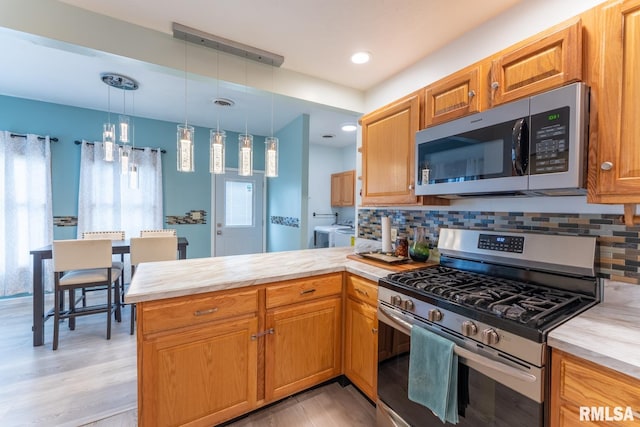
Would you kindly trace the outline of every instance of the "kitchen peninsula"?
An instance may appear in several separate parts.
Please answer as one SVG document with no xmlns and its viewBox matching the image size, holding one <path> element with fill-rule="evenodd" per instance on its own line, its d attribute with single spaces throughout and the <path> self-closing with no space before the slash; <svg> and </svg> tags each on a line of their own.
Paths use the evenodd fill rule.
<svg viewBox="0 0 640 427">
<path fill-rule="evenodd" d="M 353 248 L 327 248 L 214 258 L 190 259 L 140 265 L 126 297 L 126 302 L 137 303 L 138 377 L 138 405 L 140 425 L 215 425 L 345 373 L 347 362 L 343 361 L 348 333 L 342 331 L 349 290 L 355 286 L 375 301 L 371 291 L 379 278 L 387 275 L 390 270 L 347 259 Z M 581 368 L 583 359 L 627 375 L 624 390 L 637 390 L 640 379 L 640 363 L 635 350 L 640 344 L 637 310 L 640 293 L 638 286 L 606 283 L 604 294 L 604 302 L 553 331 L 548 345 L 570 356 L 577 356 Z M 552 420 L 561 413 L 577 420 L 575 410 L 557 396 L 551 396 Z M 561 375 L 575 371 L 560 370 L 555 363 L 551 390 L 557 390 Z M 597 376 L 581 383 L 599 388 L 602 381 L 609 385 L 609 378 Z M 638 411 L 635 401 L 622 399 L 622 395 L 612 406 L 631 405 Z"/>
<path fill-rule="evenodd" d="M 138 399 L 139 426 L 180 425 L 215 425 L 343 374 L 343 349 L 348 347 L 343 338 L 343 300 L 346 294 L 366 295 L 371 319 L 375 319 L 376 281 L 391 271 L 345 258 L 354 248 L 328 248 L 211 258 L 204 258 L 142 264 L 137 270 L 125 299 L 127 303 L 137 303 Z M 376 366 L 372 356 L 377 350 L 373 327 L 368 329 L 370 345 L 362 359 L 372 359 L 367 366 L 374 379 Z"/>
</svg>

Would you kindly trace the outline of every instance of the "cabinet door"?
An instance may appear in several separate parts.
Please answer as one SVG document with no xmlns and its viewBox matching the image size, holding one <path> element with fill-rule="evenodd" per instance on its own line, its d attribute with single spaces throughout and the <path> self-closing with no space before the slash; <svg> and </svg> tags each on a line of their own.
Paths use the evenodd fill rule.
<svg viewBox="0 0 640 427">
<path fill-rule="evenodd" d="M 598 203 L 640 203 L 640 128 L 637 124 L 640 113 L 640 21 L 640 0 L 617 2 L 605 8 L 602 15 L 604 36 L 603 50 L 603 72 L 601 76 L 598 103 L 599 118 L 596 122 L 592 121 L 591 126 L 597 125 L 597 142 L 592 139 L 590 157 L 598 159 L 591 164 L 590 172 L 589 202 Z"/>
<path fill-rule="evenodd" d="M 415 133 L 419 130 L 420 98 L 418 94 L 412 94 L 396 103 L 367 115 L 361 119 L 362 131 L 362 171 L 363 175 L 362 190 L 362 205 L 399 204 L 418 204 L 418 199 L 414 193 L 414 167 Z"/>
<path fill-rule="evenodd" d="M 331 174 L 331 206 L 342 206 L 342 193 L 341 195 L 342 187 L 342 178 L 341 174 Z"/>
<path fill-rule="evenodd" d="M 376 308 L 347 297 L 346 306 L 344 368 L 345 375 L 364 393 L 372 400 L 376 401 L 377 391 L 377 373 L 378 357 L 377 332 L 378 332 Z"/>
<path fill-rule="evenodd" d="M 640 381 L 610 369 L 554 349 L 552 354 L 551 399 L 551 409 L 550 420 L 552 426 L 606 425 L 625 426 L 638 425 L 637 410 L 640 406 Z M 580 407 L 607 408 L 609 416 L 615 417 L 614 408 L 620 408 L 624 411 L 628 407 L 635 411 L 634 420 L 624 420 L 622 415 L 615 422 L 600 420 L 592 424 L 580 419 Z"/>
<path fill-rule="evenodd" d="M 515 50 L 508 51 L 495 59 L 492 64 L 491 79 L 491 105 L 495 106 L 560 86 L 570 82 L 582 80 L 582 30 L 581 21 L 577 20 L 565 27 L 545 34 L 540 38 Z"/>
<path fill-rule="evenodd" d="M 257 341 L 251 338 L 257 331 L 258 317 L 240 319 L 202 325 L 144 339 L 141 344 L 142 348 L 138 366 L 140 379 L 139 426 L 175 426 L 183 424 L 209 426 L 245 413 L 256 407 L 257 391 Z"/>
<path fill-rule="evenodd" d="M 331 206 L 345 207 L 346 206 L 354 206 L 355 176 L 355 170 L 348 171 L 334 174 L 331 175 Z"/>
<path fill-rule="evenodd" d="M 266 401 L 272 401 L 290 395 L 340 375 L 341 371 L 341 318 L 341 296 L 277 308 L 267 311 L 265 328 L 274 330 L 266 337 L 265 356 L 265 375 Z"/>
<path fill-rule="evenodd" d="M 341 188 L 341 192 L 342 206 L 346 207 L 355 206 L 355 170 L 345 171 L 347 172 L 342 173 Z"/>
<path fill-rule="evenodd" d="M 480 99 L 481 95 L 480 82 L 480 65 L 476 65 L 455 73 L 437 82 L 430 85 L 425 88 L 425 110 L 424 123 L 426 127 L 438 124 L 476 112 L 480 111 Z"/>
</svg>

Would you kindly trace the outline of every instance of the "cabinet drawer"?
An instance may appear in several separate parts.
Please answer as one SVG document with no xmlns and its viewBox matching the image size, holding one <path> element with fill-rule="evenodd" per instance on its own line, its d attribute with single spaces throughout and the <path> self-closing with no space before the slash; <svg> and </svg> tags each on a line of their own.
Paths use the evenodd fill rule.
<svg viewBox="0 0 640 427">
<path fill-rule="evenodd" d="M 266 305 L 267 309 L 284 305 L 296 303 L 332 295 L 340 294 L 342 290 L 342 273 L 328 275 L 316 276 L 303 279 L 292 280 L 266 288 Z"/>
<path fill-rule="evenodd" d="M 142 325 L 144 334 L 188 326 L 248 313 L 257 312 L 258 308 L 258 295 L 257 290 L 245 290 L 247 291 L 222 294 L 206 294 L 199 296 L 191 296 L 163 301 L 155 301 L 141 304 Z"/>
<path fill-rule="evenodd" d="M 377 284 L 366 279 L 352 275 L 348 275 L 346 283 L 347 288 L 346 289 L 347 295 L 355 299 L 366 303 L 372 306 L 377 306 L 377 292 L 378 294 Z"/>
</svg>

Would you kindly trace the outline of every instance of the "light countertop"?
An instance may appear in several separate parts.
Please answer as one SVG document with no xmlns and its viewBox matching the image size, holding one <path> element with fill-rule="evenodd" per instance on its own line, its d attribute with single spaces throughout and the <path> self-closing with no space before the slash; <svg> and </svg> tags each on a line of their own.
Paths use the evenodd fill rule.
<svg viewBox="0 0 640 427">
<path fill-rule="evenodd" d="M 549 333 L 548 344 L 552 347 L 615 370 L 640 380 L 640 286 L 617 282 L 605 281 L 603 302 L 558 327 Z"/>
<path fill-rule="evenodd" d="M 218 291 L 336 272 L 352 272 L 375 282 L 392 271 L 345 258 L 354 252 L 353 247 L 336 247 L 332 248 L 311 249 L 220 257 L 203 258 L 147 263 L 141 264 L 137 269 L 125 298 L 125 302 L 132 303 Z"/>
<path fill-rule="evenodd" d="M 141 264 L 135 274 L 125 298 L 126 303 L 134 303 L 231 289 L 330 273 L 348 271 L 373 281 L 390 274 L 389 270 L 345 258 L 354 251 L 352 247 L 340 247 L 209 258 L 201 258 Z M 640 302 L 640 286 L 606 281 L 603 302 L 556 328 L 548 335 L 548 345 L 634 377 L 640 379 Z"/>
</svg>

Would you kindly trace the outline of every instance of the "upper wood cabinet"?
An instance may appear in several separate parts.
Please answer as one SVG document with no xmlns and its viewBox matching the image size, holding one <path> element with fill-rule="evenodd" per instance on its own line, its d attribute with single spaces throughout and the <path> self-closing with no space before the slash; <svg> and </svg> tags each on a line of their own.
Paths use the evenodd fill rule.
<svg viewBox="0 0 640 427">
<path fill-rule="evenodd" d="M 481 110 L 481 100 L 485 93 L 484 89 L 481 85 L 482 68 L 482 64 L 475 64 L 438 81 L 428 86 L 424 90 L 425 97 L 424 120 L 424 126 L 427 127 L 445 122 L 477 112 Z"/>
<path fill-rule="evenodd" d="M 346 172 L 336 173 L 331 175 L 331 206 L 340 207 L 355 206 L 355 170 L 345 171 Z"/>
<path fill-rule="evenodd" d="M 640 203 L 640 127 L 637 123 L 640 116 L 640 19 L 640 0 L 607 3 L 599 15 L 603 40 L 601 44 L 602 72 L 597 83 L 600 89 L 596 94 L 592 89 L 592 104 L 596 101 L 598 105 L 598 116 L 591 116 L 591 128 L 596 130 L 590 142 L 590 157 L 588 201 L 592 203 L 621 203 L 625 204 Z M 630 211 L 630 217 L 634 216 L 635 206 L 625 206 L 625 212 Z"/>
<path fill-rule="evenodd" d="M 580 19 L 575 19 L 559 27 L 555 27 L 539 35 L 500 53 L 493 59 L 491 68 L 490 85 L 491 94 L 490 105 L 495 106 L 573 82 L 582 80 L 582 27 Z"/>
<path fill-rule="evenodd" d="M 416 92 L 391 104 L 364 116 L 360 120 L 362 128 L 362 205 L 367 206 L 402 205 L 412 205 L 423 204 L 426 200 L 414 193 L 414 181 L 415 133 L 420 129 L 421 99 L 420 92 Z M 428 198 L 428 203 L 437 204 L 449 204 L 447 199 Z"/>
</svg>

